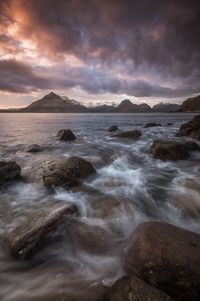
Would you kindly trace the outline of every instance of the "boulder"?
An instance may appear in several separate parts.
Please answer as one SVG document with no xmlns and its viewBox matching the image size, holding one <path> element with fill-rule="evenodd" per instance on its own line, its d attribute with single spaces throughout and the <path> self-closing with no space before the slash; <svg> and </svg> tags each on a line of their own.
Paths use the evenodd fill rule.
<svg viewBox="0 0 200 301">
<path fill-rule="evenodd" d="M 115 125 L 113 125 L 108 128 L 108 132 L 112 132 L 117 131 L 120 129 Z"/>
<path fill-rule="evenodd" d="M 31 144 L 27 146 L 25 150 L 27 152 L 38 152 L 42 151 L 42 148 L 37 144 Z"/>
<path fill-rule="evenodd" d="M 109 295 L 107 299 L 107 301 L 172 301 L 172 299 L 163 292 L 149 285 L 145 282 L 133 276 L 132 277 L 126 276 L 124 276 L 113 284 L 110 290 Z"/>
<path fill-rule="evenodd" d="M 179 130 L 176 135 L 179 136 L 188 136 L 194 139 L 199 140 L 200 140 L 200 115 L 198 115 L 193 118 L 193 119 L 186 123 L 182 124 Z"/>
<path fill-rule="evenodd" d="M 42 175 L 44 184 L 49 187 L 55 186 L 70 187 L 80 184 L 80 179 L 85 178 L 96 172 L 96 171 L 92 164 L 88 161 L 80 157 L 79 157 L 74 156 L 69 158 L 58 161 L 50 161 L 44 162 L 44 163 L 42 167 Z"/>
<path fill-rule="evenodd" d="M 168 121 L 167 126 L 172 126 L 174 124 L 170 122 L 169 123 Z"/>
<path fill-rule="evenodd" d="M 0 161 L 0 185 L 8 183 L 19 180 L 21 180 L 21 169 L 18 164 L 14 161 Z"/>
<path fill-rule="evenodd" d="M 131 130 L 133 131 L 128 131 L 119 133 L 115 135 L 114 136 L 114 137 L 123 138 L 133 139 L 135 140 L 139 139 L 142 135 L 142 133 L 138 130 Z"/>
<path fill-rule="evenodd" d="M 78 209 L 73 203 L 69 203 L 65 205 L 56 204 L 52 204 L 48 207 L 44 205 L 42 208 L 32 209 L 31 212 L 27 213 L 25 219 L 22 219 L 18 225 L 10 230 L 6 235 L 4 239 L 6 245 L 10 251 L 11 255 L 15 258 L 26 259 L 35 254 L 44 245 L 58 237 L 61 233 L 65 224 L 70 221 L 73 216 L 78 214 Z"/>
<path fill-rule="evenodd" d="M 200 292 L 200 235 L 164 222 L 147 222 L 142 224 L 138 227 L 130 238 L 125 257 L 125 270 L 128 275 L 134 275 L 163 291 L 170 296 L 178 300 L 185 301 L 195 301 L 199 300 Z"/>
<path fill-rule="evenodd" d="M 72 141 L 76 139 L 76 137 L 73 132 L 69 129 L 63 129 L 59 131 L 57 135 L 57 137 L 59 140 L 66 141 Z"/>
<path fill-rule="evenodd" d="M 189 155 L 188 148 L 182 143 L 174 141 L 154 140 L 150 148 L 150 152 L 153 156 L 155 159 L 159 159 L 164 161 L 171 160 L 175 161 L 179 160 L 183 160 L 189 158 Z"/>
<path fill-rule="evenodd" d="M 154 122 L 145 124 L 144 128 L 155 127 L 159 127 L 162 125 L 159 123 L 152 123 Z"/>
</svg>

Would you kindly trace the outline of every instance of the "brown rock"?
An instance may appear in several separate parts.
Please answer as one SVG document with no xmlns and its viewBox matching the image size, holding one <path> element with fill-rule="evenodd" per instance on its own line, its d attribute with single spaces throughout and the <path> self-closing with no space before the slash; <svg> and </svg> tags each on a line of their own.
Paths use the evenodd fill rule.
<svg viewBox="0 0 200 301">
<path fill-rule="evenodd" d="M 58 161 L 53 161 L 45 162 L 42 167 L 43 177 L 44 184 L 49 187 L 54 186 L 58 186 L 67 187 L 74 186 L 79 184 L 81 178 L 85 178 L 96 172 L 95 168 L 93 166 L 90 162 L 84 159 L 79 157 L 74 156 L 69 158 Z"/>
<path fill-rule="evenodd" d="M 145 124 L 144 128 L 155 127 L 159 127 L 162 125 L 159 123 L 148 123 L 146 124 Z"/>
<path fill-rule="evenodd" d="M 162 292 L 154 287 L 152 287 L 142 280 L 132 276 L 133 277 L 124 276 L 124 277 L 116 281 L 110 290 L 109 296 L 106 301 L 172 301 L 172 299 L 163 292 Z"/>
<path fill-rule="evenodd" d="M 38 152 L 42 151 L 42 148 L 37 144 L 31 144 L 27 146 L 25 150 L 27 152 Z"/>
<path fill-rule="evenodd" d="M 115 125 L 113 125 L 108 128 L 108 132 L 112 132 L 117 131 L 120 129 Z"/>
<path fill-rule="evenodd" d="M 130 243 L 127 250 L 125 261 L 125 270 L 130 275 L 135 275 L 147 282 L 151 285 L 156 287 L 178 300 L 185 301 L 195 301 L 199 300 L 200 292 L 200 235 L 163 222 L 148 222 L 140 225 L 133 234 L 130 239 Z"/>
<path fill-rule="evenodd" d="M 57 135 L 58 139 L 64 141 L 72 141 L 76 139 L 76 137 L 73 132 L 69 129 L 63 129 L 59 131 Z"/>
<path fill-rule="evenodd" d="M 116 137 L 123 138 L 127 138 L 136 140 L 140 138 L 142 134 L 139 130 L 131 130 L 133 131 L 128 131 L 119 133 L 113 136 Z"/>
<path fill-rule="evenodd" d="M 171 160 L 175 160 L 173 161 L 180 160 L 181 160 L 189 158 L 189 153 L 187 147 L 182 143 L 174 141 L 154 140 L 153 143 L 150 148 L 150 151 L 154 158 L 159 159 L 164 161 Z"/>
<path fill-rule="evenodd" d="M 78 208 L 73 204 L 69 204 L 61 206 L 60 204 L 51 204 L 49 209 L 46 207 L 31 211 L 21 223 L 17 226 L 9 231 L 6 235 L 4 239 L 9 249 L 12 256 L 16 258 L 25 259 L 29 257 L 35 253 L 45 244 L 51 241 L 60 235 L 60 231 L 63 225 L 70 220 L 73 215 L 78 213 Z"/>
<path fill-rule="evenodd" d="M 188 136 L 194 139 L 200 140 L 200 115 L 198 115 L 193 118 L 193 119 L 186 123 L 181 125 L 180 129 L 179 130 L 176 135 L 179 136 Z"/>
<path fill-rule="evenodd" d="M 14 161 L 0 161 L 0 185 L 11 182 L 19 180 L 21 180 L 21 169 L 18 164 Z"/>
</svg>

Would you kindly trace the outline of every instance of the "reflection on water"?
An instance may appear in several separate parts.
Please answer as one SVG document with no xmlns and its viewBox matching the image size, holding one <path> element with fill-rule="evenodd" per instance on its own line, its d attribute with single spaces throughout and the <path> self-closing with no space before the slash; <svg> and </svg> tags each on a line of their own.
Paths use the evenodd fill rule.
<svg viewBox="0 0 200 301">
<path fill-rule="evenodd" d="M 73 202 L 78 206 L 81 215 L 79 219 L 79 228 L 67 229 L 63 240 L 45 248 L 32 261 L 20 262 L 11 259 L 7 251 L 3 247 L 0 251 L 0 300 L 6 301 L 41 300 L 50 300 L 59 292 L 60 296 L 77 297 L 79 301 L 82 293 L 87 287 L 90 297 L 86 300 L 97 300 L 94 296 L 95 292 L 103 290 L 103 285 L 109 285 L 123 273 L 123 253 L 128 237 L 138 224 L 147 220 L 163 220 L 200 233 L 199 221 L 200 211 L 200 187 L 199 183 L 200 175 L 199 154 L 194 152 L 189 160 L 177 162 L 163 162 L 152 159 L 148 152 L 152 139 L 182 139 L 173 137 L 180 124 L 192 118 L 194 114 L 45 114 L 0 114 L 0 159 L 14 159 L 22 168 L 22 174 L 26 183 L 15 184 L 3 190 L 0 196 L 0 218 L 1 224 L 0 231 L 1 235 L 18 224 L 32 211 L 35 206 L 44 206 L 50 199 L 62 203 Z M 43 160 L 61 158 L 72 155 L 81 156 L 93 162 L 97 170 L 97 176 L 85 181 L 82 187 L 66 191 L 59 189 L 49 191 L 43 187 L 40 181 L 40 167 Z M 136 128 L 142 130 L 142 138 L 136 142 L 124 141 L 112 138 L 106 130 L 111 124 L 117 124 L 120 129 L 125 130 Z M 71 128 L 77 136 L 77 141 L 65 143 L 56 141 L 55 137 L 57 132 L 63 128 Z M 36 143 L 41 145 L 44 149 L 41 153 L 33 154 L 23 151 L 28 143 Z M 144 129 L 143 125 L 148 122 L 162 122 L 162 127 Z M 166 126 L 168 122 L 173 122 L 172 126 Z"/>
</svg>

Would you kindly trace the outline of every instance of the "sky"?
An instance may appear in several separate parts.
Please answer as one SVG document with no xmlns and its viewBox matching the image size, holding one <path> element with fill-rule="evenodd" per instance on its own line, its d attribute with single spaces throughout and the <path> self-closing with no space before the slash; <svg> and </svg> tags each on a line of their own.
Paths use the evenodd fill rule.
<svg viewBox="0 0 200 301">
<path fill-rule="evenodd" d="M 36 0 L 0 0 L 0 108 L 17 107 L 22 107 L 52 91 L 57 94 L 78 100 L 85 104 L 90 103 L 118 103 L 123 99 L 128 98 L 135 103 L 145 102 L 151 105 L 160 102 L 180 103 L 188 97 L 197 95 L 200 91 L 200 0 L 194 0 Z"/>
</svg>

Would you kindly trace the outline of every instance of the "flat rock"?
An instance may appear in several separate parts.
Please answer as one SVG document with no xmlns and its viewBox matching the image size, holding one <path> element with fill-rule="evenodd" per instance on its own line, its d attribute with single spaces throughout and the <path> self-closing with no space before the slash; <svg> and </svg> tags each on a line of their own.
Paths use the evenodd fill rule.
<svg viewBox="0 0 200 301">
<path fill-rule="evenodd" d="M 139 139 L 142 135 L 142 133 L 138 130 L 133 130 L 131 131 L 121 132 L 115 135 L 114 136 L 114 137 L 123 138 L 133 139 L 135 140 Z"/>
<path fill-rule="evenodd" d="M 78 214 L 78 208 L 74 204 L 70 203 L 65 205 L 55 204 L 49 203 L 49 207 L 45 206 L 41 208 L 34 209 L 22 220 L 20 224 L 10 230 L 5 236 L 4 240 L 11 254 L 14 258 L 25 259 L 36 253 L 42 246 L 49 242 L 53 240 L 60 235 L 61 229 L 74 215 Z"/>
<path fill-rule="evenodd" d="M 108 296 L 107 301 L 172 301 L 172 299 L 163 292 L 149 285 L 145 282 L 133 276 L 131 277 L 125 276 L 118 280 L 117 280 L 111 288 L 109 294 L 109 298 Z"/>
<path fill-rule="evenodd" d="M 193 118 L 193 119 L 186 123 L 182 124 L 179 130 L 176 135 L 179 136 L 187 136 L 197 140 L 200 140 L 200 115 L 198 115 Z"/>
<path fill-rule="evenodd" d="M 92 174 L 94 174 L 96 171 L 92 164 L 88 161 L 80 157 L 79 157 L 74 156 L 69 158 L 57 161 L 50 161 L 44 162 L 43 166 L 42 167 L 42 175 L 44 184 L 49 187 L 58 186 L 67 187 L 71 187 L 80 184 L 80 180 L 84 178 L 86 178 Z"/>
<path fill-rule="evenodd" d="M 155 159 L 159 159 L 164 161 L 171 160 L 175 161 L 179 160 L 183 160 L 189 158 L 189 154 L 187 146 L 185 144 L 175 141 L 174 141 L 154 140 L 150 148 L 150 153 L 152 154 Z"/>
<path fill-rule="evenodd" d="M 112 132 L 117 131 L 119 130 L 118 126 L 114 125 L 113 125 L 108 128 L 108 132 Z"/>
<path fill-rule="evenodd" d="M 21 180 L 21 169 L 19 165 L 14 161 L 0 161 L 0 185 L 7 183 L 13 182 L 14 181 Z"/>
<path fill-rule="evenodd" d="M 76 139 L 76 137 L 73 132 L 69 129 L 64 129 L 60 130 L 57 134 L 57 138 L 60 140 L 65 141 L 72 141 Z"/>
<path fill-rule="evenodd" d="M 140 225 L 135 231 L 130 238 L 125 258 L 125 271 L 130 275 L 134 275 L 163 291 L 167 294 L 175 299 L 183 301 L 195 301 L 199 300 L 200 292 L 200 235 L 184 229 L 162 222 L 147 222 Z"/>
<path fill-rule="evenodd" d="M 42 150 L 41 146 L 37 145 L 39 144 L 30 144 L 26 147 L 25 151 L 28 152 L 34 152 L 32 153 L 37 152 L 43 151 Z"/>
<path fill-rule="evenodd" d="M 144 128 L 155 127 L 159 127 L 162 125 L 160 123 L 156 123 L 150 122 L 152 123 L 146 123 L 144 127 Z"/>
</svg>

